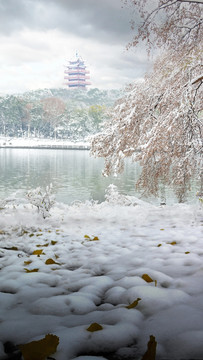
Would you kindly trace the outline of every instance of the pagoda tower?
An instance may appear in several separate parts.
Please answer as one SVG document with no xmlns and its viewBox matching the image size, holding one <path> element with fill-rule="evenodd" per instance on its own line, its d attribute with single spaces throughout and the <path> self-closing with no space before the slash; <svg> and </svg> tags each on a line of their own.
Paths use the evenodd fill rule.
<svg viewBox="0 0 203 360">
<path fill-rule="evenodd" d="M 88 81 L 90 78 L 89 73 L 90 73 L 86 68 L 85 62 L 83 61 L 81 57 L 80 58 L 76 52 L 76 57 L 74 61 L 69 61 L 69 63 L 64 72 L 65 74 L 64 79 L 67 80 L 66 85 L 70 88 L 75 88 L 86 89 L 86 85 L 87 86 L 92 84 Z"/>
</svg>

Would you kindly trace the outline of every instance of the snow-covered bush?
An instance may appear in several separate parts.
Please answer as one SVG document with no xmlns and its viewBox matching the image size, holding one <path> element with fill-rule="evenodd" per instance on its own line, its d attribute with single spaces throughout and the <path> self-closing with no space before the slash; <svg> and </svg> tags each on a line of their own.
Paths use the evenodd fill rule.
<svg viewBox="0 0 203 360">
<path fill-rule="evenodd" d="M 0 198 L 0 210 L 4 209 L 6 205 L 7 201 L 5 200 L 1 200 Z"/>
<path fill-rule="evenodd" d="M 117 185 L 111 184 L 107 187 L 105 195 L 105 201 L 112 205 L 132 206 L 137 205 L 137 203 L 133 201 L 133 197 L 132 197 L 125 195 L 119 193 Z"/>
<path fill-rule="evenodd" d="M 35 189 L 31 190 L 27 193 L 27 197 L 30 203 L 38 208 L 38 212 L 41 213 L 44 219 L 49 216 L 50 216 L 49 212 L 55 201 L 54 202 L 54 197 L 55 196 L 51 195 L 52 189 L 52 184 L 48 185 L 50 186 L 47 186 L 45 191 L 44 191 L 39 187 L 38 187 Z"/>
</svg>

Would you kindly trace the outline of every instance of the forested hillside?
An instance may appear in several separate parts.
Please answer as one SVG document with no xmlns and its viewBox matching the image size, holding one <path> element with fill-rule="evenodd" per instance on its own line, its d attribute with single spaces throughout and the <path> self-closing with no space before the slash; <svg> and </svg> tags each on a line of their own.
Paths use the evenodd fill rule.
<svg viewBox="0 0 203 360">
<path fill-rule="evenodd" d="M 121 91 L 117 90 L 100 90 L 95 88 L 88 91 L 80 90 L 72 90 L 60 88 L 58 89 L 45 89 L 27 92 L 23 94 L 0 96 L 0 134 L 4 136 L 19 137 L 29 137 L 34 136 L 38 137 L 63 138 L 73 140 L 84 139 L 89 135 L 94 134 L 101 130 L 103 122 L 108 118 L 108 112 L 115 102 L 121 95 Z"/>
</svg>

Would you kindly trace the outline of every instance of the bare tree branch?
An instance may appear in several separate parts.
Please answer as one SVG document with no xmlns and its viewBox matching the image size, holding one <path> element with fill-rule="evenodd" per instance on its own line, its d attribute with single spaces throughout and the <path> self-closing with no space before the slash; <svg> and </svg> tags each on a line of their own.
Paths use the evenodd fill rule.
<svg viewBox="0 0 203 360">
<path fill-rule="evenodd" d="M 203 4 L 203 0 L 176 0 L 179 2 L 195 3 L 199 4 Z"/>
</svg>

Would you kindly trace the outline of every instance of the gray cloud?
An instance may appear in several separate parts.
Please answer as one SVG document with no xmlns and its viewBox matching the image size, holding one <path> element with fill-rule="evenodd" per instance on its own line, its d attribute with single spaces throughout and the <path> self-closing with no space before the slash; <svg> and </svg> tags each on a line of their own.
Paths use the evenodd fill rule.
<svg viewBox="0 0 203 360">
<path fill-rule="evenodd" d="M 145 49 L 141 47 L 135 51 L 126 51 L 125 47 L 133 35 L 130 27 L 131 9 L 122 7 L 122 0 L 0 0 L 0 42 L 1 46 L 0 59 L 0 75 L 1 81 L 0 92 L 24 91 L 33 88 L 63 86 L 63 77 L 64 63 L 74 55 L 77 49 L 81 56 L 88 62 L 91 73 L 92 86 L 105 88 L 120 87 L 142 76 L 149 65 L 146 54 Z"/>
<path fill-rule="evenodd" d="M 101 41 L 106 41 L 114 43 L 128 41 L 131 33 L 129 21 L 130 15 L 128 9 L 122 9 L 122 4 L 121 0 L 46 0 L 0 0 L 0 32 L 8 35 L 15 31 L 21 30 L 26 27 L 38 30 L 59 29 L 64 32 L 76 34 L 84 38 L 96 38 Z"/>
</svg>

